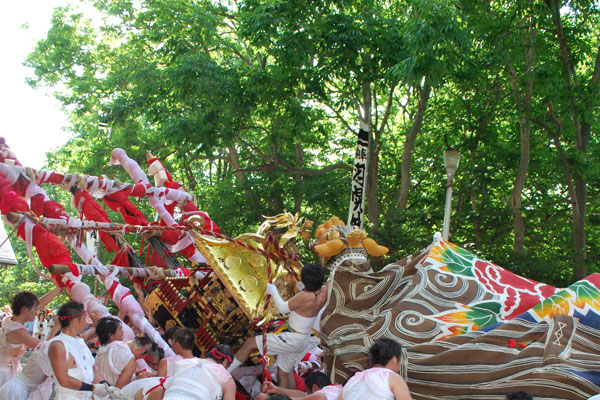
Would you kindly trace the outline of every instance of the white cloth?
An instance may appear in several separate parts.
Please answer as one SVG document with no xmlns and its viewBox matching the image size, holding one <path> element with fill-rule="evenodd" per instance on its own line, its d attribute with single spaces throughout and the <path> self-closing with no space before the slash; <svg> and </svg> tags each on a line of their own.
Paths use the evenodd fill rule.
<svg viewBox="0 0 600 400">
<path fill-rule="evenodd" d="M 32 336 L 36 337 L 37 338 L 39 337 L 40 329 L 40 321 L 38 317 L 36 316 L 33 322 L 32 332 Z"/>
<path fill-rule="evenodd" d="M 326 397 L 327 400 L 337 400 L 343 388 L 342 385 L 329 385 L 313 393 L 318 394 L 320 394 Z M 367 399 L 362 399 L 365 400 Z"/>
<path fill-rule="evenodd" d="M 267 354 L 272 355 L 277 355 L 277 364 L 280 369 L 285 372 L 291 372 L 302 359 L 306 353 L 316 347 L 321 342 L 318 338 L 310 335 L 292 332 L 283 332 L 279 334 L 267 334 Z M 263 354 L 263 342 L 262 335 L 257 335 L 255 339 L 260 353 Z"/>
<path fill-rule="evenodd" d="M 105 346 L 101 346 L 98 350 L 96 357 L 95 366 L 96 373 L 98 374 L 99 381 L 106 380 L 111 386 L 115 386 L 118 379 L 128 362 L 135 358 L 127 344 L 121 341 L 114 341 Z"/>
<path fill-rule="evenodd" d="M 135 372 L 137 376 L 137 374 L 146 373 L 151 373 L 155 372 L 147 363 L 145 359 L 143 358 L 138 358 L 140 359 L 136 359 L 136 370 Z"/>
<path fill-rule="evenodd" d="M 223 366 L 210 359 L 204 359 L 194 358 L 192 359 L 185 359 L 176 363 L 175 368 L 175 372 L 169 387 L 165 393 L 163 400 L 217 400 L 221 398 L 222 394 L 222 385 L 232 377 Z"/>
<path fill-rule="evenodd" d="M 306 335 L 310 334 L 313 327 L 318 316 L 312 317 L 306 317 L 299 315 L 297 312 L 293 311 L 290 314 L 288 322 L 290 328 L 294 330 L 297 333 L 305 334 Z"/>
<path fill-rule="evenodd" d="M 16 330 L 21 329 L 26 330 L 25 326 L 18 322 L 13 321 L 11 317 L 5 317 L 2 322 L 2 326 L 0 329 L 0 387 L 21 371 L 20 361 L 25 351 L 25 344 L 15 344 L 9 341 L 7 337 L 8 334 Z"/>
<path fill-rule="evenodd" d="M 48 341 L 48 346 L 45 351 L 47 357 L 49 347 L 53 341 L 61 341 L 65 347 L 66 353 L 66 358 L 65 362 L 68 362 L 69 356 L 73 358 L 77 367 L 68 369 L 68 375 L 85 383 L 92 383 L 94 379 L 93 367 L 94 363 L 94 358 L 82 338 L 76 338 L 62 333 Z M 91 399 L 93 394 L 89 391 L 78 391 L 66 388 L 60 385 L 56 379 L 50 366 L 55 383 L 55 391 L 56 393 L 55 400 L 70 400 Z"/>
<path fill-rule="evenodd" d="M 42 323 L 42 331 L 41 336 L 42 340 L 47 340 L 49 339 L 48 336 L 52 327 L 54 326 L 54 323 L 52 319 L 50 323 L 48 320 L 44 320 Z"/>
<path fill-rule="evenodd" d="M 343 400 L 360 400 L 371 399 L 394 400 L 394 395 L 389 386 L 389 376 L 394 372 L 389 369 L 378 367 L 374 367 L 357 373 L 347 381 L 343 388 Z"/>
<path fill-rule="evenodd" d="M 175 364 L 179 361 L 183 360 L 183 358 L 182 357 L 178 355 L 174 355 L 166 358 L 167 368 L 166 376 L 173 376 L 175 372 Z"/>
<path fill-rule="evenodd" d="M 140 379 L 133 381 L 122 388 L 121 392 L 124 399 L 133 399 L 136 393 L 141 389 L 143 390 L 143 398 L 146 399 L 153 389 L 162 385 L 165 390 L 169 387 L 170 382 L 172 378 L 168 377 L 153 377 L 147 378 Z"/>
<path fill-rule="evenodd" d="M 49 365 L 45 349 L 48 342 L 41 342 L 30 355 L 24 368 L 14 377 L 3 385 L 0 389 L 0 399 L 5 400 L 36 399 L 41 399 L 45 400 L 49 399 L 52 391 L 52 379 L 48 377 L 49 373 Z"/>
</svg>

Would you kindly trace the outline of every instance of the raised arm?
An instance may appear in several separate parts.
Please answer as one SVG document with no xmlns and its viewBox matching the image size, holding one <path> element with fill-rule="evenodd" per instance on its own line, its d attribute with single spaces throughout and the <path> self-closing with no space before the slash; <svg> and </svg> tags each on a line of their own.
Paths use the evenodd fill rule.
<svg viewBox="0 0 600 400">
<path fill-rule="evenodd" d="M 49 340 L 55 336 L 57 336 L 56 335 L 60 329 L 60 323 L 58 318 L 58 314 L 53 317 L 54 322 L 52 327 L 50 331 L 49 331 L 45 340 Z"/>
<path fill-rule="evenodd" d="M 57 286 L 56 287 L 39 299 L 39 305 L 40 309 L 44 309 L 62 290 L 63 289 Z"/>
<path fill-rule="evenodd" d="M 291 310 L 289 306 L 287 301 L 284 302 L 279 293 L 276 286 L 270 283 L 267 283 L 266 292 L 271 296 L 276 307 L 279 312 L 283 314 L 288 314 Z"/>
</svg>

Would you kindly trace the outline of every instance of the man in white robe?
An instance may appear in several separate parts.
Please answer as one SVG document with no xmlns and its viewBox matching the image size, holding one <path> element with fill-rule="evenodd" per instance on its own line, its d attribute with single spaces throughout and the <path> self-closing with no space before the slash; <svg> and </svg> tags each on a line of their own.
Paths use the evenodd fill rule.
<svg viewBox="0 0 600 400">
<path fill-rule="evenodd" d="M 120 391 L 115 388 L 111 388 L 106 384 L 92 384 L 94 377 L 93 371 L 94 359 L 89 349 L 83 340 L 78 336 L 89 327 L 86 313 L 82 304 L 73 301 L 65 304 L 58 310 L 58 316 L 62 331 L 60 335 L 56 336 L 48 342 L 47 355 L 49 359 L 51 370 L 55 383 L 56 400 L 77 400 L 92 399 L 92 394 L 100 396 L 113 396 L 120 399 Z"/>
</svg>

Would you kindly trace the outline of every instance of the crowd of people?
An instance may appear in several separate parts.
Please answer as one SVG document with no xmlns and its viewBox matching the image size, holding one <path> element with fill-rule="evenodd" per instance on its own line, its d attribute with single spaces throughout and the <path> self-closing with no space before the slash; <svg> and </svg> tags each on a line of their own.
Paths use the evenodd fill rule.
<svg viewBox="0 0 600 400">
<path fill-rule="evenodd" d="M 238 391 L 245 391 L 257 399 L 357 400 L 380 399 L 410 400 L 411 396 L 408 386 L 399 373 L 402 360 L 402 346 L 389 337 L 375 340 L 369 350 L 371 368 L 356 373 L 342 385 L 332 383 L 319 362 L 319 340 L 310 333 L 318 324 L 319 315 L 326 301 L 327 284 L 323 285 L 324 271 L 319 264 L 305 264 L 300 276 L 304 289 L 287 301 L 283 300 L 274 285 L 268 284 L 267 290 L 279 312 L 289 314 L 288 329 L 283 332 L 251 337 L 235 352 L 227 344 L 218 345 L 202 358 L 194 356 L 195 332 L 188 328 L 171 328 L 164 333 L 164 338 L 175 354 L 169 357 L 146 335 L 138 335 L 132 340 L 124 341 L 122 320 L 109 316 L 99 319 L 93 326 L 83 304 L 72 301 L 63 304 L 54 315 L 46 335 L 37 335 L 37 331 L 27 329 L 25 323 L 47 318 L 46 313 L 40 313 L 61 289 L 56 289 L 39 299 L 32 292 L 21 292 L 13 297 L 12 310 L 6 309 L 0 330 L 0 400 L 48 400 L 53 392 L 55 400 L 87 399 L 98 398 L 102 399 L 167 400 L 217 399 L 234 400 Z M 256 376 L 271 375 L 261 367 L 246 365 L 253 352 L 263 353 L 266 340 L 267 355 L 276 355 L 276 372 L 271 370 L 275 383 L 268 379 L 262 383 Z M 33 350 L 22 368 L 21 359 L 27 347 Z M 94 356 L 87 342 L 100 342 Z"/>
</svg>

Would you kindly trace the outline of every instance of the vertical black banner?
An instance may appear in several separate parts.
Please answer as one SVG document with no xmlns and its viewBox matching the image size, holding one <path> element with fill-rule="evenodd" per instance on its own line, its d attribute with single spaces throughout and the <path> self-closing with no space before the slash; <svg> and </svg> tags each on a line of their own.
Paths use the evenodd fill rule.
<svg viewBox="0 0 600 400">
<path fill-rule="evenodd" d="M 370 127 L 361 121 L 357 143 L 352 177 L 351 192 L 347 226 L 357 226 L 362 229 L 364 218 L 364 201 L 366 189 L 367 171 L 368 145 L 369 141 Z"/>
</svg>

